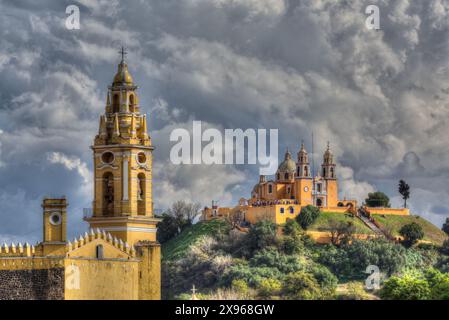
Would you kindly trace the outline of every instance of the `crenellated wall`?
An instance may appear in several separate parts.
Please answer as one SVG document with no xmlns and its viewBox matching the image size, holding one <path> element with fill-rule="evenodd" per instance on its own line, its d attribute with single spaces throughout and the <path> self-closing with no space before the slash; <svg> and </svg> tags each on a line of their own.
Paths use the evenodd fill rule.
<svg viewBox="0 0 449 320">
<path fill-rule="evenodd" d="M 36 254 L 36 247 L 26 243 L 23 246 L 21 243 L 15 244 L 13 243 L 9 245 L 5 244 L 4 244 L 0 246 L 0 258 L 3 257 L 29 257 L 35 254 Z"/>
</svg>

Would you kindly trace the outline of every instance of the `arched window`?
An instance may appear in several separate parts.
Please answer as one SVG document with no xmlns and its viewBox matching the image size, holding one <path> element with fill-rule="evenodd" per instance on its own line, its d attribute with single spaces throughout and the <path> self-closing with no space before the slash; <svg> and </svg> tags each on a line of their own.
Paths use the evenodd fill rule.
<svg viewBox="0 0 449 320">
<path fill-rule="evenodd" d="M 270 195 L 273 191 L 273 187 L 270 183 L 268 186 L 268 193 L 270 193 Z"/>
<path fill-rule="evenodd" d="M 141 173 L 138 176 L 138 182 L 137 180 L 138 186 L 137 190 L 138 206 L 138 214 L 141 215 L 145 215 L 146 210 L 145 206 L 146 202 L 145 200 L 146 186 L 146 181 L 145 174 Z"/>
<path fill-rule="evenodd" d="M 319 199 L 319 197 L 316 201 L 316 206 L 318 207 L 322 207 L 322 199 Z"/>
<path fill-rule="evenodd" d="M 342 202 L 340 202 L 336 205 L 339 207 L 344 207 L 344 203 Z"/>
<path fill-rule="evenodd" d="M 280 213 L 283 214 L 284 214 L 285 210 L 284 212 L 284 208 L 280 208 Z"/>
<path fill-rule="evenodd" d="M 96 248 L 96 258 L 99 259 L 104 259 L 104 252 L 103 245 L 97 245 Z"/>
<path fill-rule="evenodd" d="M 277 180 L 280 180 L 280 174 L 278 172 L 277 176 Z"/>
<path fill-rule="evenodd" d="M 308 170 L 308 166 L 305 166 L 304 168 L 305 174 L 303 175 L 308 176 L 309 175 Z"/>
<path fill-rule="evenodd" d="M 333 169 L 331 166 L 330 171 L 331 178 L 334 178 L 334 167 Z"/>
<path fill-rule="evenodd" d="M 135 112 L 135 101 L 134 94 L 130 94 L 129 99 L 130 112 Z"/>
<path fill-rule="evenodd" d="M 326 168 L 323 168 L 322 173 L 323 173 L 323 177 L 326 177 Z"/>
<path fill-rule="evenodd" d="M 297 176 L 300 176 L 300 168 L 298 165 L 297 170 Z"/>
<path fill-rule="evenodd" d="M 289 174 L 287 173 L 285 173 L 284 178 L 286 180 L 290 179 L 289 178 Z"/>
<path fill-rule="evenodd" d="M 108 172 L 103 175 L 103 203 L 104 201 L 103 208 L 103 215 L 108 216 L 112 216 L 114 213 L 114 178 L 112 172 Z"/>
<path fill-rule="evenodd" d="M 289 212 L 290 214 L 294 214 L 294 208 L 293 207 L 289 207 Z"/>
<path fill-rule="evenodd" d="M 115 113 L 118 113 L 120 110 L 120 105 L 119 96 L 118 94 L 114 94 L 113 97 L 113 105 L 112 103 L 113 111 L 111 112 Z"/>
</svg>

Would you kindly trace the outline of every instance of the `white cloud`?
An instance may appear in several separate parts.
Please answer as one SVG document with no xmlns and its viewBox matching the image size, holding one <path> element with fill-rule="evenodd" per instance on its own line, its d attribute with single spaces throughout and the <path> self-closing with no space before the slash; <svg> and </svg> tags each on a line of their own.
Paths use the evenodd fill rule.
<svg viewBox="0 0 449 320">
<path fill-rule="evenodd" d="M 87 197 L 92 195 L 93 182 L 92 177 L 93 173 L 89 170 L 86 164 L 80 159 L 76 157 L 69 157 L 61 153 L 57 152 L 50 152 L 47 158 L 50 163 L 55 164 L 61 164 L 67 169 L 71 171 L 75 170 L 83 180 L 83 184 L 82 191 Z"/>
<path fill-rule="evenodd" d="M 32 5 L 0 4 L 1 10 L 8 13 L 0 22 L 0 77 L 7 80 L 0 84 L 1 161 L 9 166 L 0 167 L 0 192 L 22 186 L 25 198 L 36 198 L 38 184 L 26 178 L 35 175 L 50 175 L 55 167 L 46 157 L 48 153 L 57 153 L 53 160 L 81 176 L 85 185 L 88 172 L 82 169 L 91 159 L 90 145 L 97 129 L 99 116 L 103 111 L 106 89 L 115 71 L 118 45 L 123 41 L 129 48 L 129 67 L 138 85 L 143 110 L 149 112 L 150 133 L 156 146 L 154 163 L 156 207 L 167 207 L 176 199 L 199 201 L 207 206 L 213 198 L 232 205 L 240 196 L 248 196 L 257 179 L 257 167 L 177 167 L 166 165 L 170 146 L 168 138 L 171 129 L 198 120 L 218 128 L 280 128 L 280 152 L 286 145 L 298 149 L 301 139 L 309 140 L 312 130 L 315 135 L 316 162 L 329 139 L 339 163 L 341 195 L 363 200 L 368 192 L 379 189 L 395 190 L 399 172 L 407 173 L 406 180 L 412 179 L 412 188 L 418 190 L 409 202 L 417 213 L 440 222 L 429 203 L 449 198 L 449 188 L 446 183 L 449 159 L 449 149 L 445 138 L 449 133 L 449 47 L 447 41 L 449 26 L 448 0 L 411 1 L 381 0 L 381 32 L 364 29 L 366 1 L 337 1 L 319 0 L 289 1 L 267 0 L 181 0 L 126 3 L 115 1 L 82 1 L 81 32 L 75 33 L 65 30 L 59 6 L 47 5 L 44 11 Z M 91 201 L 91 194 L 79 194 L 77 185 L 67 184 L 63 189 L 76 198 L 70 201 L 77 207 Z M 414 168 L 422 168 L 429 178 L 413 175 Z M 14 234 L 1 226 L 0 233 Z M 38 188 L 55 188 L 49 183 Z"/>
</svg>

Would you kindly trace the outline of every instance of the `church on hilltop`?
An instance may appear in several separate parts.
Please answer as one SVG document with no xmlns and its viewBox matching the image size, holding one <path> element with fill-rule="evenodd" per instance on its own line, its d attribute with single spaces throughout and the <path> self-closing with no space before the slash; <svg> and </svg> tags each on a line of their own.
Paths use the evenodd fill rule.
<svg viewBox="0 0 449 320">
<path fill-rule="evenodd" d="M 303 142 L 297 154 L 296 162 L 293 158 L 291 153 L 287 150 L 283 160 L 280 164 L 273 180 L 268 180 L 266 176 L 259 176 L 259 182 L 254 186 L 249 199 L 242 198 L 237 206 L 233 208 L 225 207 L 219 207 L 214 201 L 211 208 L 207 207 L 203 210 L 202 219 L 207 220 L 225 217 L 232 213 L 239 212 L 242 222 L 254 224 L 262 220 L 269 220 L 277 224 L 284 224 L 287 220 L 296 218 L 300 213 L 302 208 L 309 205 L 316 206 L 323 212 L 349 214 L 358 215 L 357 201 L 353 199 L 339 199 L 338 186 L 337 167 L 328 142 L 319 171 L 315 174 Z M 409 215 L 408 209 L 375 208 L 368 208 L 364 207 L 364 211 L 374 214 L 378 213 L 383 214 Z"/>
<path fill-rule="evenodd" d="M 90 230 L 69 242 L 66 235 L 68 202 L 65 198 L 44 198 L 43 203 L 43 241 L 34 246 L 29 244 L 5 244 L 0 247 L 0 299 L 30 299 L 125 300 L 159 300 L 161 295 L 160 254 L 160 246 L 156 240 L 156 225 L 160 221 L 153 216 L 152 181 L 152 158 L 153 146 L 147 131 L 147 119 L 140 112 L 136 86 L 133 81 L 124 58 L 125 53 L 122 48 L 122 58 L 112 84 L 108 89 L 105 113 L 100 116 L 99 132 L 92 145 L 94 169 L 94 193 L 93 208 L 86 211 L 84 219 L 90 224 Z"/>
</svg>

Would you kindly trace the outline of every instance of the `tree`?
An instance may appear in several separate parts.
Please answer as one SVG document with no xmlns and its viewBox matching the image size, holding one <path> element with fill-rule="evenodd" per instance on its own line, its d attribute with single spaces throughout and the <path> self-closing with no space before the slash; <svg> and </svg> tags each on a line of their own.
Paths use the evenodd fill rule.
<svg viewBox="0 0 449 320">
<path fill-rule="evenodd" d="M 401 194 L 404 201 L 404 208 L 408 207 L 407 206 L 407 199 L 411 198 L 410 197 L 410 188 L 408 184 L 403 180 L 400 180 L 398 190 L 400 194 Z"/>
<path fill-rule="evenodd" d="M 183 200 L 179 200 L 181 201 L 176 201 L 168 211 L 167 213 L 172 216 L 176 218 L 179 222 L 184 221 L 185 224 L 192 225 L 195 219 L 200 213 L 199 211 L 201 207 L 200 204 L 196 203 L 188 203 Z"/>
<path fill-rule="evenodd" d="M 399 230 L 399 234 L 403 237 L 404 237 L 404 244 L 407 246 L 411 246 L 418 242 L 418 240 L 420 240 L 424 238 L 424 233 L 423 229 L 420 225 L 415 222 L 413 222 L 405 225 Z"/>
<path fill-rule="evenodd" d="M 338 221 L 334 219 L 330 219 L 329 224 L 329 231 L 331 234 L 331 240 L 332 244 L 337 245 L 341 244 L 342 243 L 349 243 L 353 235 L 356 231 L 356 227 L 353 222 L 349 221 L 343 222 L 345 221 Z"/>
<path fill-rule="evenodd" d="M 446 255 L 449 255 L 449 240 L 445 240 L 443 243 L 443 244 L 440 250 L 441 250 L 442 253 Z"/>
<path fill-rule="evenodd" d="M 264 220 L 257 223 L 249 230 L 248 237 L 248 244 L 252 250 L 258 250 L 263 249 L 269 246 L 272 246 L 276 244 L 276 236 L 277 226 L 272 221 Z"/>
<path fill-rule="evenodd" d="M 446 222 L 443 225 L 442 229 L 448 236 L 449 234 L 449 218 L 446 218 Z"/>
<path fill-rule="evenodd" d="M 231 211 L 230 211 L 228 215 L 226 215 L 225 220 L 231 227 L 231 229 L 235 229 L 236 227 L 240 226 L 243 220 L 244 215 L 244 211 L 243 211 L 240 209 L 236 209 Z"/>
<path fill-rule="evenodd" d="M 365 202 L 368 207 L 385 207 L 389 208 L 391 206 L 389 197 L 384 193 L 382 192 L 373 192 L 375 193 L 370 193 L 368 194 L 368 198 L 365 199 Z"/>
<path fill-rule="evenodd" d="M 158 223 L 157 228 L 157 240 L 162 244 L 166 242 L 178 234 L 179 230 L 179 226 L 178 222 L 175 217 L 172 216 L 165 213 L 165 214 L 162 215 L 162 221 Z"/>
<path fill-rule="evenodd" d="M 302 208 L 300 213 L 296 218 L 297 221 L 300 226 L 305 230 L 316 221 L 320 214 L 320 212 L 319 208 L 311 205 Z"/>
<path fill-rule="evenodd" d="M 188 226 L 192 225 L 195 219 L 199 214 L 200 204 L 187 203 L 184 201 L 176 201 L 168 211 L 162 215 L 162 221 L 158 223 L 158 229 L 157 238 L 160 243 L 163 243 L 169 240 L 178 234 Z"/>
</svg>

